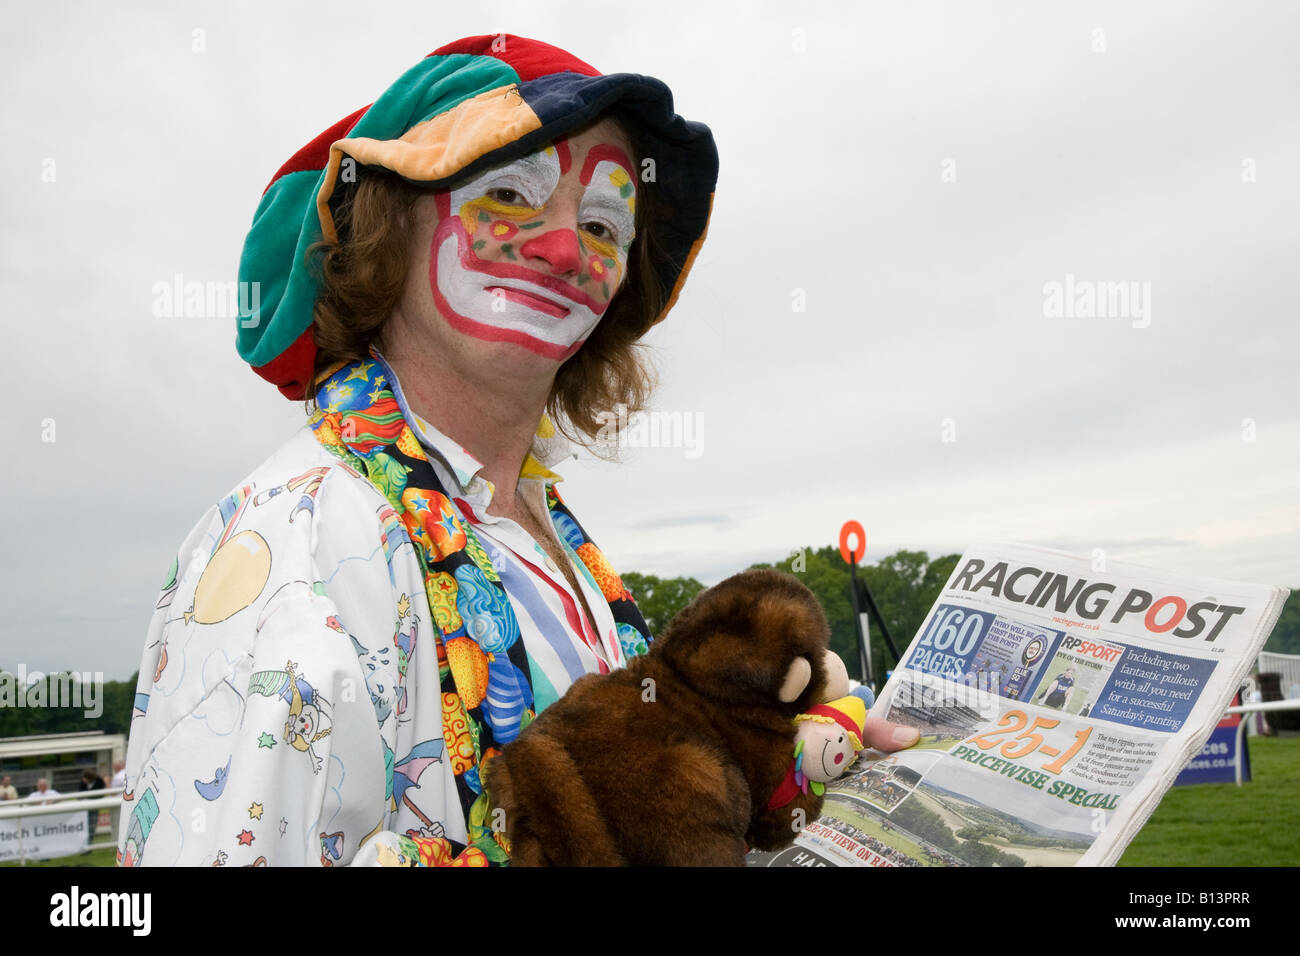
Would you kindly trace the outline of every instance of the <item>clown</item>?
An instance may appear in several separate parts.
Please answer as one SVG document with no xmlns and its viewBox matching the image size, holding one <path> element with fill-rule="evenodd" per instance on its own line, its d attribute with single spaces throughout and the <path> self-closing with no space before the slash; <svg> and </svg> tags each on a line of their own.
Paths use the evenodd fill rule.
<svg viewBox="0 0 1300 956">
<path fill-rule="evenodd" d="M 225 852 L 230 865 L 374 862 L 381 845 L 431 864 L 505 863 L 507 852 L 488 818 L 481 769 L 581 677 L 624 667 L 653 638 L 631 594 L 555 487 L 573 441 L 595 444 L 607 408 L 646 408 L 654 381 L 638 341 L 676 305 L 707 232 L 719 162 L 710 129 L 677 115 L 668 86 L 640 73 L 605 74 L 570 53 L 528 38 L 503 34 L 465 38 L 441 47 L 400 75 L 374 102 L 323 131 L 290 158 L 260 156 L 276 172 L 260 201 L 240 259 L 239 281 L 261 292 L 237 319 L 236 349 L 256 373 L 305 409 L 306 421 L 272 456 L 233 486 L 255 506 L 209 510 L 179 548 L 171 598 L 158 604 L 146 643 L 127 757 L 128 784 L 153 786 L 169 820 L 187 820 L 202 808 L 206 828 L 157 826 L 132 838 L 130 860 L 162 865 L 207 863 Z M 199 612 L 175 616 L 169 607 L 192 608 L 201 564 L 221 539 L 239 561 L 209 562 Z M 228 764 L 227 785 L 210 801 L 186 784 Z M 332 84 L 312 95 L 355 99 Z M 414 856 L 400 840 L 427 833 Z"/>
</svg>

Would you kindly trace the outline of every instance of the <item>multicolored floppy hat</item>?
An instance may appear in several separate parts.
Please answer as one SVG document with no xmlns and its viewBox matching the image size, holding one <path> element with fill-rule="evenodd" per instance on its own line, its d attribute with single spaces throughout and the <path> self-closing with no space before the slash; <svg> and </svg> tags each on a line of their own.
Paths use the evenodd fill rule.
<svg viewBox="0 0 1300 956">
<path fill-rule="evenodd" d="M 362 165 L 380 166 L 429 188 L 444 187 L 534 151 L 616 106 L 637 118 L 655 167 L 656 198 L 671 214 L 655 222 L 656 241 L 664 253 L 658 272 L 666 303 L 655 322 L 661 321 L 674 304 L 707 231 L 719 161 L 711 132 L 705 125 L 684 120 L 674 112 L 671 92 L 662 81 L 636 74 L 600 74 L 595 68 L 553 45 L 502 33 L 466 38 L 438 49 L 405 73 L 371 105 L 359 110 L 322 132 L 279 169 L 264 193 L 242 251 L 238 280 L 259 283 L 256 312 L 241 308 L 236 336 L 239 355 L 291 400 L 304 399 L 314 371 L 313 306 L 320 287 L 303 262 L 307 248 L 316 241 L 336 238 L 330 207 L 345 156 Z"/>
</svg>

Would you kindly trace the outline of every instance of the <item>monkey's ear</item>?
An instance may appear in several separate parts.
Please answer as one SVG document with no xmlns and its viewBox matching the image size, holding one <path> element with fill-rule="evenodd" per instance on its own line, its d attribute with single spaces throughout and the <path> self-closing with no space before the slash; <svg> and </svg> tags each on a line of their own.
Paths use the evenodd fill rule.
<svg viewBox="0 0 1300 956">
<path fill-rule="evenodd" d="M 826 701 L 833 700 L 850 695 L 850 688 L 846 666 L 838 654 L 828 649 L 824 658 L 827 674 L 826 690 L 823 695 Z"/>
<path fill-rule="evenodd" d="M 790 703 L 798 699 L 807 687 L 812 675 L 811 665 L 807 658 L 801 656 L 795 658 L 792 662 L 781 685 L 778 695 L 781 702 Z"/>
</svg>

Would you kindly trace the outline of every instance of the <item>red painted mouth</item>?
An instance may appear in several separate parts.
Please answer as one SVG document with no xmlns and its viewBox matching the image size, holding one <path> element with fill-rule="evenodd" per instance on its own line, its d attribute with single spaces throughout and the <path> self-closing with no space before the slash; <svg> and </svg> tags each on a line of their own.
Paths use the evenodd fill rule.
<svg viewBox="0 0 1300 956">
<path fill-rule="evenodd" d="M 488 287 L 488 291 L 494 294 L 500 294 L 504 298 L 556 318 L 565 318 L 569 313 L 569 309 L 556 303 L 551 300 L 516 288 L 503 286 Z"/>
<path fill-rule="evenodd" d="M 577 305 L 588 309 L 595 315 L 602 315 L 609 303 L 602 303 L 575 288 L 564 280 L 543 274 L 531 268 L 510 262 L 498 262 L 480 259 L 473 249 L 471 240 L 458 217 L 450 217 L 442 222 L 435 231 L 433 239 L 434 257 L 437 249 L 450 233 L 456 232 L 461 265 L 468 271 L 494 277 L 513 280 L 544 289 L 554 294 L 556 298 L 572 301 Z"/>
</svg>

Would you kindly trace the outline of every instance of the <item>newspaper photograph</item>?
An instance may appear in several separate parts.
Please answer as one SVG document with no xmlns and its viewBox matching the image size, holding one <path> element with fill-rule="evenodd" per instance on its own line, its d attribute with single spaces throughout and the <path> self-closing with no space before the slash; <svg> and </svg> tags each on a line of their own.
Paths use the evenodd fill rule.
<svg viewBox="0 0 1300 956">
<path fill-rule="evenodd" d="M 1103 567 L 1087 558 L 1021 545 L 994 544 L 976 547 L 964 554 L 870 713 L 917 728 L 922 737 L 914 747 L 891 755 L 865 750 L 845 775 L 828 785 L 822 815 L 802 828 L 793 847 L 777 853 L 751 853 L 750 864 L 790 866 L 1042 866 L 1111 865 L 1117 860 L 1184 765 L 1201 749 L 1276 622 L 1288 589 L 1176 575 L 1119 563 Z"/>
</svg>

